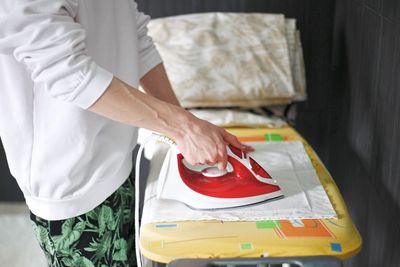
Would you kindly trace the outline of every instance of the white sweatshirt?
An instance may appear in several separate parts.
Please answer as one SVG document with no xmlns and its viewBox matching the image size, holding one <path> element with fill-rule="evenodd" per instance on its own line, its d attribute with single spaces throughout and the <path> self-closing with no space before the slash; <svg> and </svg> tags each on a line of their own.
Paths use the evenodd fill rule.
<svg viewBox="0 0 400 267">
<path fill-rule="evenodd" d="M 126 180 L 132 168 L 132 151 L 137 139 L 137 129 L 108 119 L 86 110 L 100 97 L 110 83 L 113 75 L 138 89 L 139 79 L 151 69 L 162 61 L 147 33 L 147 24 L 149 17 L 137 11 L 137 4 L 132 0 L 0 0 L 0 134 L 11 172 L 16 179 L 25 197 L 27 204 L 33 213 L 45 219 L 52 220 L 64 219 L 82 214 L 94 208 L 108 197 Z"/>
</svg>

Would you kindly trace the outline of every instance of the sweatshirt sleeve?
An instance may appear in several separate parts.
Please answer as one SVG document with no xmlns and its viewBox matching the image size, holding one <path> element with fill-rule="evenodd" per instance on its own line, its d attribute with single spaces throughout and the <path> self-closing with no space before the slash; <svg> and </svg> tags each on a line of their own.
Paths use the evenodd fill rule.
<svg viewBox="0 0 400 267">
<path fill-rule="evenodd" d="M 150 20 L 150 16 L 146 15 L 143 13 L 138 11 L 136 2 L 135 1 L 136 9 L 136 17 L 138 38 L 139 46 L 138 44 L 139 50 L 139 80 L 149 71 L 157 65 L 161 63 L 162 60 L 154 44 L 152 38 L 148 34 L 148 30 L 147 25 Z"/>
<path fill-rule="evenodd" d="M 74 21 L 78 7 L 77 0 L 14 0 L 8 9 L 4 7 L 0 12 L 0 53 L 13 55 L 17 61 L 23 64 L 31 74 L 36 89 L 42 88 L 49 92 L 51 96 L 73 104 L 85 109 L 91 106 L 103 93 L 111 82 L 113 74 L 100 67 L 87 55 L 85 39 L 86 33 L 82 26 Z"/>
</svg>

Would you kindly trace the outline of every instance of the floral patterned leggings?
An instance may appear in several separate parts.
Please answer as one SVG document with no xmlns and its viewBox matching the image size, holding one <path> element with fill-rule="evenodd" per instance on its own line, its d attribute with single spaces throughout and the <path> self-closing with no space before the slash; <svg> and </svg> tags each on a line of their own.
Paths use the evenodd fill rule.
<svg viewBox="0 0 400 267">
<path fill-rule="evenodd" d="M 47 258 L 50 267 L 127 267 L 136 266 L 134 227 L 134 185 L 133 178 L 130 178 L 101 204 L 94 209 L 83 215 L 64 220 L 54 221 L 45 220 L 31 213 L 31 219 L 34 232 Z"/>
</svg>

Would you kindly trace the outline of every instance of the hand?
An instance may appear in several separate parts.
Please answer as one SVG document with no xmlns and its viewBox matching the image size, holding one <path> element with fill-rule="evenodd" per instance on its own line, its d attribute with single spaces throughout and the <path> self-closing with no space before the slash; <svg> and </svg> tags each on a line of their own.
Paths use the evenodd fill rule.
<svg viewBox="0 0 400 267">
<path fill-rule="evenodd" d="M 226 145 L 230 144 L 246 152 L 253 150 L 249 147 L 240 143 L 235 136 L 230 134 L 223 129 L 205 121 L 199 119 L 189 112 L 179 106 L 171 92 L 165 94 L 169 96 L 169 101 L 177 103 L 174 104 L 168 103 L 150 95 L 145 94 L 116 78 L 113 78 L 112 82 L 103 94 L 88 110 L 116 121 L 166 134 L 174 139 L 183 155 L 190 164 L 207 164 L 211 165 L 218 164 L 218 168 L 222 170 L 226 168 L 227 162 L 227 156 Z"/>
<path fill-rule="evenodd" d="M 180 151 L 188 162 L 193 165 L 200 164 L 215 165 L 216 163 L 220 170 L 225 170 L 227 165 L 227 154 L 226 145 L 230 144 L 246 152 L 250 152 L 254 150 L 253 148 L 241 143 L 237 138 L 237 137 L 229 133 L 224 129 L 214 125 L 206 121 L 197 118 L 193 116 L 189 123 L 185 125 L 186 129 L 183 129 L 184 134 L 174 138 Z"/>
</svg>

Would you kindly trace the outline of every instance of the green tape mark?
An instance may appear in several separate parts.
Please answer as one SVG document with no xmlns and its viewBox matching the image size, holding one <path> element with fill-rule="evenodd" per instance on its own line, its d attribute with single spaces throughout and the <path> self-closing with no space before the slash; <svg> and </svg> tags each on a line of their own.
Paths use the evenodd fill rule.
<svg viewBox="0 0 400 267">
<path fill-rule="evenodd" d="M 279 134 L 265 134 L 265 136 L 264 137 L 266 141 L 282 141 L 284 140 L 282 136 Z"/>
<path fill-rule="evenodd" d="M 252 243 L 241 243 L 240 245 L 240 249 L 243 250 L 252 250 L 253 248 L 253 247 Z"/>
<path fill-rule="evenodd" d="M 261 229 L 268 229 L 281 228 L 279 221 L 271 220 L 261 220 L 256 222 L 256 228 Z"/>
</svg>

